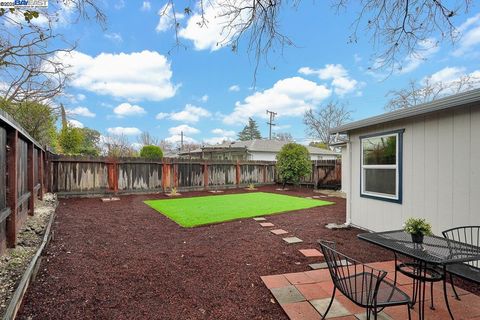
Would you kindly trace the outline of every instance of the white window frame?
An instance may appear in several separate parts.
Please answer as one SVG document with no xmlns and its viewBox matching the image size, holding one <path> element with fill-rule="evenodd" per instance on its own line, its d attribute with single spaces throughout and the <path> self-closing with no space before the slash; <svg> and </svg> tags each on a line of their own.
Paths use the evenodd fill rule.
<svg viewBox="0 0 480 320">
<path fill-rule="evenodd" d="M 400 148 L 402 148 L 402 135 L 404 130 L 397 131 L 387 132 L 369 135 L 360 137 L 361 163 L 360 169 L 361 181 L 361 196 L 364 197 L 401 203 L 401 173 L 402 161 L 401 157 L 402 151 Z M 363 143 L 365 139 L 376 138 L 386 138 L 392 136 L 396 137 L 396 164 L 392 165 L 364 165 L 364 152 Z M 377 192 L 367 191 L 365 189 L 365 169 L 395 169 L 395 195 Z"/>
</svg>

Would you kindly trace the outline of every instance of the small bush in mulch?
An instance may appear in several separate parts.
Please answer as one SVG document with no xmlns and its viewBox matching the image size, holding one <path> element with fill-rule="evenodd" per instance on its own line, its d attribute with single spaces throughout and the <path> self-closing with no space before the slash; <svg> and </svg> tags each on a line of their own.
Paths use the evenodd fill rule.
<svg viewBox="0 0 480 320">
<path fill-rule="evenodd" d="M 56 197 L 52 194 L 44 194 L 44 201 L 37 201 L 35 204 L 35 212 L 34 216 L 29 216 L 18 235 L 16 248 L 12 249 L 7 249 L 6 253 L 0 258 L 0 315 L 3 315 L 14 292 L 30 261 L 37 251 L 42 241 L 45 229 L 51 215 L 55 211 L 56 203 Z"/>
</svg>

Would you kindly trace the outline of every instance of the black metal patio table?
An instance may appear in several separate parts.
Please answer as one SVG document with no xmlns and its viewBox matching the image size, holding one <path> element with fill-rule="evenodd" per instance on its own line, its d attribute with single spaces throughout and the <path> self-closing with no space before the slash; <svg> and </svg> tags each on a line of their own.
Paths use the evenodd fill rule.
<svg viewBox="0 0 480 320">
<path fill-rule="evenodd" d="M 397 271 L 412 278 L 413 284 L 413 295 L 412 300 L 415 305 L 418 296 L 418 311 L 420 319 L 424 319 L 425 314 L 424 310 L 425 290 L 425 286 L 426 282 L 432 282 L 432 294 L 433 292 L 433 282 L 439 281 L 443 281 L 443 287 L 445 302 L 451 318 L 455 319 L 450 308 L 446 287 L 446 266 L 450 264 L 480 260 L 480 248 L 478 247 L 436 236 L 425 236 L 422 244 L 417 244 L 412 241 L 411 235 L 401 230 L 373 233 L 363 233 L 358 235 L 358 238 L 389 250 L 393 252 L 395 256 L 395 274 L 394 281 L 396 284 L 397 276 Z M 398 263 L 397 254 L 411 258 L 413 262 Z M 431 307 L 433 310 L 433 297 L 432 295 Z"/>
</svg>

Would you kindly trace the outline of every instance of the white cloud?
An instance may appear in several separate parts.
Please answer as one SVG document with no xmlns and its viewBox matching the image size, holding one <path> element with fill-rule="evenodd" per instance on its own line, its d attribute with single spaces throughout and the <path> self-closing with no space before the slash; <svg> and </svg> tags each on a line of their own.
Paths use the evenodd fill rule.
<svg viewBox="0 0 480 320">
<path fill-rule="evenodd" d="M 209 96 L 205 94 L 206 95 L 203 95 L 200 99 L 201 102 L 207 102 L 209 98 Z"/>
<path fill-rule="evenodd" d="M 331 84 L 335 93 L 342 96 L 355 90 L 364 85 L 363 84 L 354 79 L 350 77 L 347 70 L 340 64 L 326 64 L 324 68 L 317 69 L 313 69 L 309 67 L 303 67 L 298 70 L 299 74 L 310 75 L 316 75 L 322 80 L 331 80 Z"/>
<path fill-rule="evenodd" d="M 182 131 L 183 133 L 188 135 L 191 134 L 196 134 L 200 132 L 201 131 L 193 127 L 183 124 L 178 126 L 169 128 L 169 134 L 174 135 L 180 135 Z"/>
<path fill-rule="evenodd" d="M 104 36 L 107 39 L 112 41 L 113 42 L 119 43 L 123 42 L 123 38 L 122 38 L 121 34 L 113 32 L 111 33 L 105 33 Z"/>
<path fill-rule="evenodd" d="M 92 112 L 86 107 L 76 107 L 72 109 L 68 109 L 67 112 L 70 115 L 74 115 L 86 117 L 95 117 L 96 115 L 96 114 Z"/>
<path fill-rule="evenodd" d="M 232 141 L 232 138 L 230 137 L 224 136 L 221 136 L 217 137 L 213 137 L 202 140 L 207 144 L 212 145 L 219 144 L 225 141 Z"/>
<path fill-rule="evenodd" d="M 114 8 L 117 10 L 123 9 L 125 6 L 125 1 L 123 0 L 119 0 L 115 3 Z"/>
<path fill-rule="evenodd" d="M 447 67 L 440 70 L 433 74 L 429 77 L 431 81 L 431 82 L 435 83 L 440 82 L 451 82 L 457 80 L 465 73 L 465 68 L 457 67 Z"/>
<path fill-rule="evenodd" d="M 69 71 L 72 75 L 72 86 L 93 92 L 102 95 L 109 95 L 118 98 L 124 98 L 130 101 L 148 100 L 157 101 L 168 99 L 174 96 L 179 86 L 173 84 L 171 80 L 172 76 L 171 66 L 165 56 L 153 51 L 144 50 L 140 52 L 112 54 L 110 53 L 102 53 L 95 57 L 77 51 L 58 53 L 56 58 L 69 67 Z"/>
<path fill-rule="evenodd" d="M 355 63 L 358 63 L 362 61 L 362 58 L 359 54 L 355 53 L 354 55 L 354 59 Z"/>
<path fill-rule="evenodd" d="M 159 21 L 155 29 L 157 33 L 163 32 L 174 27 L 175 21 L 175 20 L 179 21 L 183 19 L 184 18 L 184 14 L 177 12 L 174 13 L 173 10 L 172 6 L 170 2 L 167 2 L 158 12 L 159 17 Z"/>
<path fill-rule="evenodd" d="M 211 131 L 213 134 L 221 136 L 232 137 L 236 135 L 236 132 L 231 130 L 227 130 L 219 128 L 216 128 Z"/>
<path fill-rule="evenodd" d="M 143 11 L 150 11 L 151 9 L 151 5 L 150 1 L 143 1 L 141 9 Z"/>
<path fill-rule="evenodd" d="M 260 92 L 256 92 L 245 98 L 243 102 L 236 101 L 234 110 L 231 114 L 224 117 L 224 123 L 229 124 L 244 123 L 250 117 L 256 116 L 267 119 L 265 112 L 267 108 L 278 113 L 279 117 L 286 116 L 301 116 L 306 111 L 317 106 L 322 101 L 331 95 L 331 90 L 325 86 L 309 80 L 299 77 L 291 77 L 276 82 L 273 87 Z"/>
<path fill-rule="evenodd" d="M 82 101 L 86 99 L 86 96 L 83 94 L 78 94 L 77 93 L 76 98 L 78 101 Z"/>
<path fill-rule="evenodd" d="M 458 29 L 461 34 L 460 39 L 458 43 L 458 47 L 453 53 L 454 56 L 461 56 L 472 51 L 473 48 L 480 44 L 480 13 L 466 20 Z"/>
<path fill-rule="evenodd" d="M 114 127 L 113 128 L 109 128 L 108 127 L 107 132 L 114 135 L 139 135 L 141 132 L 141 130 L 135 127 Z"/>
<path fill-rule="evenodd" d="M 230 86 L 228 90 L 232 92 L 236 92 L 240 91 L 240 89 L 239 85 L 234 85 Z"/>
<path fill-rule="evenodd" d="M 170 114 L 168 113 L 161 112 L 157 114 L 156 117 L 157 120 L 161 120 L 169 117 Z"/>
<path fill-rule="evenodd" d="M 82 124 L 80 121 L 72 119 L 70 119 L 69 121 L 68 119 L 68 123 L 71 127 L 78 128 L 84 128 L 83 122 Z"/>
<path fill-rule="evenodd" d="M 185 108 L 181 111 L 168 113 L 161 112 L 156 115 L 156 120 L 161 120 L 167 118 L 171 120 L 180 121 L 190 123 L 194 123 L 198 122 L 202 118 L 206 118 L 211 116 L 211 113 L 207 110 L 201 107 L 198 107 L 190 104 L 186 104 Z"/>
<path fill-rule="evenodd" d="M 143 108 L 137 105 L 132 105 L 129 103 L 122 103 L 113 109 L 113 112 L 119 117 L 132 116 L 136 116 L 145 114 L 146 112 Z"/>
<path fill-rule="evenodd" d="M 235 16 L 227 14 L 229 7 L 217 0 L 204 2 L 203 11 L 203 17 L 199 8 L 196 9 L 195 13 L 191 15 L 187 21 L 185 26 L 179 30 L 179 36 L 185 39 L 192 41 L 196 50 L 206 50 L 215 51 L 220 49 L 230 42 L 234 34 L 234 27 L 230 28 L 228 26 L 238 25 L 245 21 L 252 11 L 248 10 L 243 10 L 239 16 Z M 228 24 L 233 19 L 235 20 L 233 24 Z"/>
<path fill-rule="evenodd" d="M 480 87 L 480 70 L 476 70 L 471 72 L 470 73 L 466 71 L 466 68 L 460 67 L 446 67 L 429 76 L 424 78 L 420 81 L 421 85 L 426 85 L 427 81 L 428 81 L 430 85 L 437 86 L 443 89 L 441 93 L 442 96 L 446 95 L 453 94 Z"/>
<path fill-rule="evenodd" d="M 179 135 L 173 135 L 171 136 L 164 139 L 164 140 L 169 143 L 174 144 L 180 144 L 182 137 Z M 183 138 L 184 143 L 197 143 L 197 139 L 196 141 L 194 138 L 187 136 L 184 135 Z"/>
<path fill-rule="evenodd" d="M 432 38 L 429 38 L 419 42 L 419 47 L 420 47 L 418 51 L 407 56 L 401 66 L 396 66 L 396 68 L 400 74 L 405 74 L 413 71 L 419 67 L 423 63 L 440 49 L 439 44 L 438 46 L 438 41 Z"/>
</svg>

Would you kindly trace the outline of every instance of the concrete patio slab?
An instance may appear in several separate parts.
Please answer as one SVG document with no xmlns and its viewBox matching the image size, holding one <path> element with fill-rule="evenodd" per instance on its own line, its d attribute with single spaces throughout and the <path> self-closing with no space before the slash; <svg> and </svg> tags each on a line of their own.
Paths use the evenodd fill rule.
<svg viewBox="0 0 480 320">
<path fill-rule="evenodd" d="M 255 217 L 257 218 L 253 218 L 253 220 L 258 221 L 266 221 L 267 219 L 263 217 Z"/>
<path fill-rule="evenodd" d="M 289 244 L 294 244 L 303 242 L 304 241 L 297 237 L 287 237 L 282 239 Z"/>
<path fill-rule="evenodd" d="M 270 232 L 276 235 L 278 235 L 287 234 L 288 232 L 288 231 L 281 229 L 273 229 L 275 230 L 270 230 Z"/>
<path fill-rule="evenodd" d="M 291 285 L 287 286 L 278 288 L 274 288 L 270 290 L 274 297 L 275 297 L 279 304 L 283 304 L 299 302 L 307 300 L 304 297 L 298 290 L 295 286 Z"/>
<path fill-rule="evenodd" d="M 336 299 L 335 298 L 330 309 L 327 315 L 326 316 L 327 320 L 329 318 L 333 318 L 351 315 L 352 313 L 348 310 Z M 322 315 L 324 314 L 330 302 L 331 298 L 325 298 L 323 299 L 319 299 L 311 300 L 310 302 L 315 309 Z"/>
<path fill-rule="evenodd" d="M 264 222 L 259 224 L 263 227 L 272 227 L 275 225 L 272 223 L 268 222 Z"/>
<path fill-rule="evenodd" d="M 272 292 L 279 303 L 291 320 L 310 319 L 320 319 L 330 301 L 333 290 L 333 284 L 328 269 L 319 269 L 309 271 L 262 277 L 263 282 Z M 480 297 L 462 289 L 461 294 L 462 301 L 458 301 L 452 297 L 449 300 L 452 311 L 456 319 L 480 319 Z M 334 302 L 326 318 L 341 319 L 366 319 L 365 309 L 355 304 L 337 290 Z M 430 293 L 426 298 L 425 319 L 449 319 L 442 291 L 441 284 L 435 284 L 434 295 L 435 311 L 429 308 Z M 386 307 L 378 316 L 378 319 L 387 320 L 403 320 L 408 318 L 408 310 L 406 306 Z M 393 261 L 373 263 L 371 264 L 382 269 L 391 269 Z M 410 295 L 412 291 L 412 285 L 398 283 L 399 288 Z M 418 309 L 416 305 L 411 311 L 412 319 L 418 318 Z M 290 303 L 283 303 L 280 301 L 292 301 L 301 300 Z M 317 314 L 313 313 L 308 304 L 312 306 Z M 272 285 L 282 287 L 271 289 Z"/>
<path fill-rule="evenodd" d="M 321 262 L 323 263 L 317 263 L 309 264 L 309 267 L 315 270 L 318 269 L 324 269 L 328 268 L 328 266 L 326 262 Z M 345 260 L 341 260 L 336 262 L 338 263 L 336 264 L 344 266 L 349 265 L 351 264 Z"/>
</svg>

